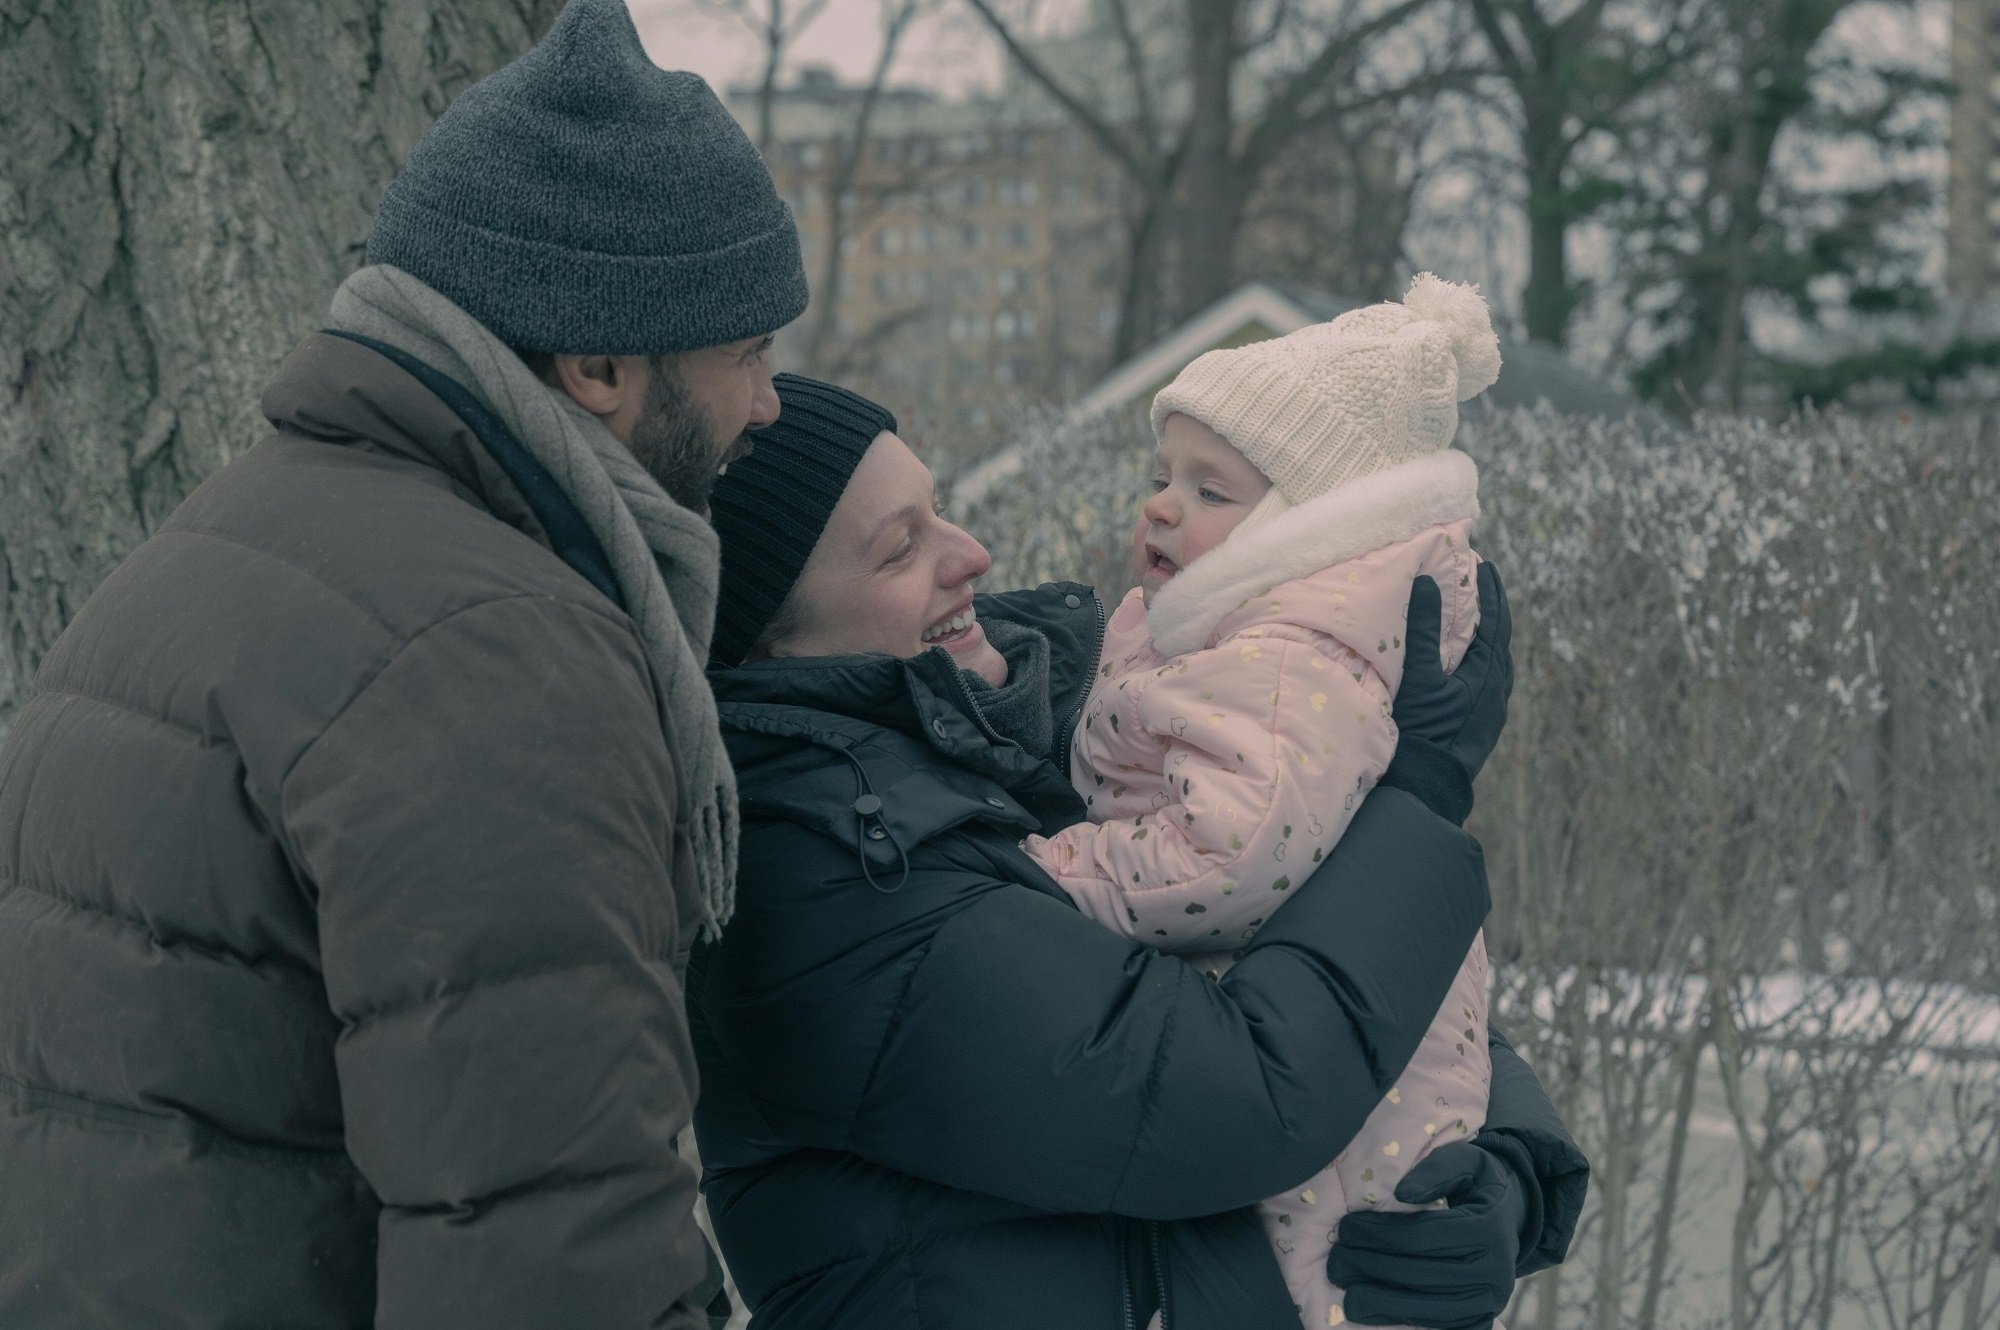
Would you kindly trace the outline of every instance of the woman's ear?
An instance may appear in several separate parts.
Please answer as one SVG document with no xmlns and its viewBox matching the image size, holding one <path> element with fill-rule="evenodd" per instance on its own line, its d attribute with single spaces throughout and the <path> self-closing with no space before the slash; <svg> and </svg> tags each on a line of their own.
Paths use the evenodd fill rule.
<svg viewBox="0 0 2000 1330">
<path fill-rule="evenodd" d="M 796 582 L 791 592 L 786 596 L 746 653 L 745 663 L 766 659 L 779 658 L 792 654 L 787 648 L 801 625 Z"/>
</svg>

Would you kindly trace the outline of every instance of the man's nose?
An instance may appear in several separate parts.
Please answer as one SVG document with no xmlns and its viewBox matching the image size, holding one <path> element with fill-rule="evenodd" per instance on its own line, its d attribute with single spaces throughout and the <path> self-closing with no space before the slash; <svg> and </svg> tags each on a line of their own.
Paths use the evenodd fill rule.
<svg viewBox="0 0 2000 1330">
<path fill-rule="evenodd" d="M 780 413 L 780 402 L 772 382 L 771 374 L 768 368 L 760 368 L 754 389 L 748 424 L 749 429 L 761 428 L 776 422 Z"/>
</svg>

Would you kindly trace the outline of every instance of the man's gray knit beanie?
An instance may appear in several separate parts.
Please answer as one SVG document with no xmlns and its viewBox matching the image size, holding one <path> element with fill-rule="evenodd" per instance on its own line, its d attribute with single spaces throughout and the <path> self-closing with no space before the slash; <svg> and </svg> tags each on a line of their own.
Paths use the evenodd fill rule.
<svg viewBox="0 0 2000 1330">
<path fill-rule="evenodd" d="M 642 45 L 624 0 L 570 0 L 540 44 L 458 96 L 421 140 L 377 206 L 366 260 L 406 270 L 454 301 L 510 346 L 555 353 L 657 355 L 732 342 L 774 331 L 803 313 L 808 295 L 795 225 L 757 150 L 700 76 L 655 67 Z"/>
</svg>

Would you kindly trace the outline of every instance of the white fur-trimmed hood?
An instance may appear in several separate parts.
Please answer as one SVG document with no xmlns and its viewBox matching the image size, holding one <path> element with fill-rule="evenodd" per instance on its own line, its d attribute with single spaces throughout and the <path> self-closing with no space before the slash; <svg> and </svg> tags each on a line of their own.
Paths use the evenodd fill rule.
<svg viewBox="0 0 2000 1330">
<path fill-rule="evenodd" d="M 1356 480 L 1231 537 L 1184 568 L 1155 593 L 1147 612 L 1148 631 L 1160 653 L 1171 656 L 1201 649 L 1219 621 L 1246 601 L 1283 584 L 1409 538 L 1433 526 L 1479 517 L 1476 463 L 1462 451 L 1442 450 Z"/>
</svg>

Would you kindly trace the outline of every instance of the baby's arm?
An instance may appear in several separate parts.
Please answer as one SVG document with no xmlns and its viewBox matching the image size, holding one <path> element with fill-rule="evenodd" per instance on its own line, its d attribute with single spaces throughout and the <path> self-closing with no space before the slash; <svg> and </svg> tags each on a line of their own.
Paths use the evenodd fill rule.
<svg viewBox="0 0 2000 1330">
<path fill-rule="evenodd" d="M 1029 837 L 1026 847 L 1092 919 L 1164 950 L 1228 948 L 1244 941 L 1320 861 L 1393 755 L 1397 731 L 1389 716 L 1390 688 L 1372 666 L 1331 638 L 1287 626 L 1251 627 L 1208 649 L 1177 658 L 1168 673 L 1152 682 L 1139 705 L 1141 724 L 1158 741 L 1168 802 L 1146 815 L 1098 824 L 1080 823 L 1049 839 Z"/>
</svg>

